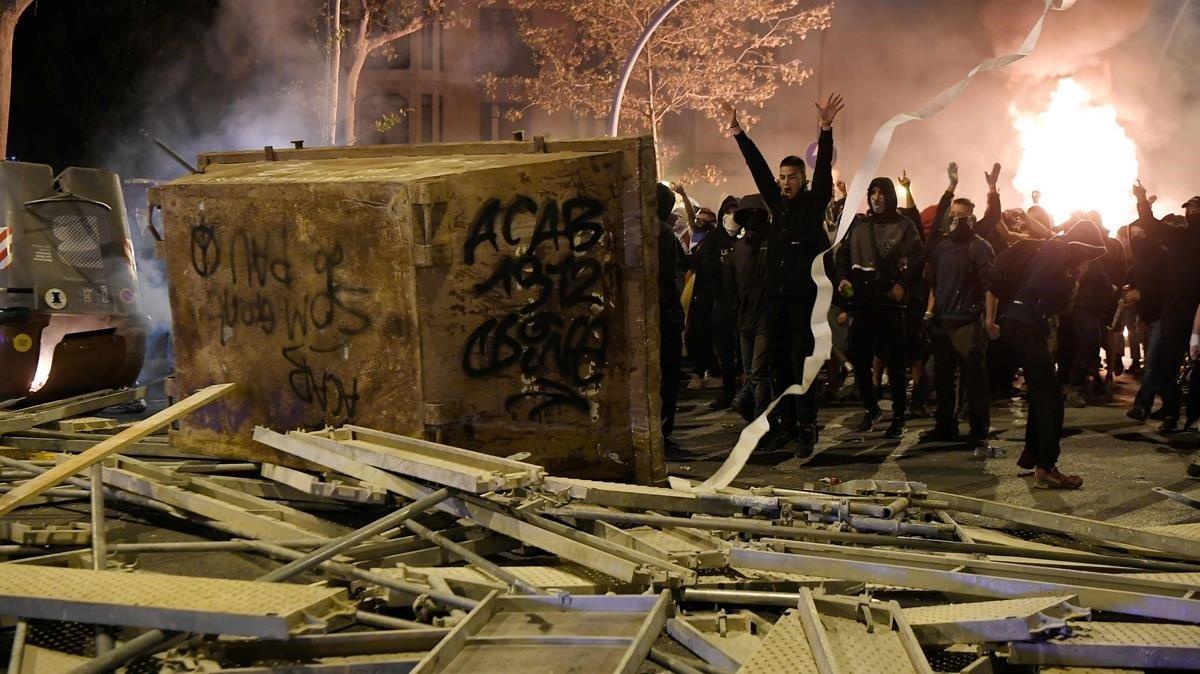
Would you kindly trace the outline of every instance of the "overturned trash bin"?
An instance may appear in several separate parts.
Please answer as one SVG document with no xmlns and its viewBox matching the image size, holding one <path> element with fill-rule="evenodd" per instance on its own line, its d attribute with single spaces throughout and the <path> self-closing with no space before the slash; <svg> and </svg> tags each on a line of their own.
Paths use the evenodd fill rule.
<svg viewBox="0 0 1200 674">
<path fill-rule="evenodd" d="M 136 268 L 119 177 L 109 170 L 71 167 L 55 176 L 48 165 L 0 160 L 0 397 L 0 401 L 20 398 L 25 405 L 99 390 L 129 386 L 135 382 L 143 363 L 148 322 L 140 308 Z"/>
<path fill-rule="evenodd" d="M 152 190 L 151 201 L 163 211 L 178 389 L 181 393 L 217 382 L 237 382 L 238 392 L 190 416 L 173 433 L 174 445 L 196 452 L 271 461 L 288 460 L 250 439 L 258 424 L 280 430 L 353 425 L 425 438 L 498 455 L 522 452 L 557 474 L 647 482 L 661 480 L 664 473 L 659 428 L 654 154 L 648 138 L 273 150 L 201 155 L 202 171 Z"/>
</svg>

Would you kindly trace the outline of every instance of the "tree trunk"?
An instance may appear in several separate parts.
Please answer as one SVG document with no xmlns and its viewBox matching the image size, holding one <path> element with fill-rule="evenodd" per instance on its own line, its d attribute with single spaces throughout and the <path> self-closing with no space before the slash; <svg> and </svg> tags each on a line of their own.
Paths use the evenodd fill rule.
<svg viewBox="0 0 1200 674">
<path fill-rule="evenodd" d="M 368 37 L 371 16 L 364 3 L 363 10 L 355 35 L 352 51 L 353 57 L 346 75 L 346 87 L 344 123 L 344 131 L 343 136 L 345 144 L 354 146 L 357 142 L 357 131 L 356 127 L 357 111 L 357 102 L 359 78 L 364 67 L 370 48 Z"/>
<path fill-rule="evenodd" d="M 327 133 L 327 144 L 332 145 L 337 145 L 337 133 L 339 118 L 338 110 L 339 106 L 341 67 L 340 61 L 341 51 L 341 0 L 331 0 L 333 6 L 331 12 L 330 49 L 328 79 L 329 113 Z"/>
<path fill-rule="evenodd" d="M 0 4 L 0 159 L 7 157 L 7 142 L 11 96 L 13 45 L 17 23 L 21 15 L 33 0 L 3 0 Z"/>
</svg>

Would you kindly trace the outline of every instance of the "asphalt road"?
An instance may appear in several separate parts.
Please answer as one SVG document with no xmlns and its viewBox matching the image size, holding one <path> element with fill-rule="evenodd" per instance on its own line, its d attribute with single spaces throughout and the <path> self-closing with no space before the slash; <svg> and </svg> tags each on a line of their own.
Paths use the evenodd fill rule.
<svg viewBox="0 0 1200 674">
<path fill-rule="evenodd" d="M 976 459 L 963 445 L 918 445 L 917 434 L 933 425 L 932 419 L 910 419 L 906 436 L 899 441 L 882 438 L 889 413 L 874 433 L 860 434 L 849 429 L 860 420 L 861 408 L 855 403 L 837 403 L 820 410 L 819 423 L 824 425 L 816 452 L 807 460 L 794 459 L 790 453 L 752 456 L 734 486 L 774 486 L 796 488 L 827 477 L 845 480 L 865 478 L 924 482 L 933 489 L 1135 526 L 1165 525 L 1200 521 L 1200 511 L 1167 499 L 1150 490 L 1159 486 L 1200 499 L 1200 481 L 1187 478 L 1186 469 L 1200 445 L 1200 436 L 1194 433 L 1165 436 L 1157 432 L 1158 422 L 1137 423 L 1124 415 L 1138 382 L 1127 376 L 1117 379 L 1118 404 L 1067 410 L 1059 469 L 1084 477 L 1084 488 L 1071 492 L 1033 489 L 1032 478 L 1018 476 L 1016 464 L 1024 436 L 1025 404 L 1021 399 L 992 404 L 993 443 L 1008 450 L 1007 458 Z M 686 390 L 682 393 L 675 435 L 685 454 L 668 459 L 669 474 L 700 480 L 715 472 L 735 442 L 745 422 L 733 411 L 710 412 L 707 408 L 716 390 Z"/>
</svg>

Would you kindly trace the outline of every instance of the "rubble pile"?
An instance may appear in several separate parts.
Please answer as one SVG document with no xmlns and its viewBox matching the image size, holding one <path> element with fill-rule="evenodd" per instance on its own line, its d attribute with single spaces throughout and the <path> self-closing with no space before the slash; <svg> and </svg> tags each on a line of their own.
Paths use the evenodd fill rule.
<svg viewBox="0 0 1200 674">
<path fill-rule="evenodd" d="M 934 491 L 922 483 L 868 480 L 708 492 L 565 478 L 515 456 L 505 458 L 356 426 L 311 432 L 256 428 L 254 440 L 289 457 L 285 464 L 230 463 L 173 453 L 161 429 L 225 392 L 213 386 L 149 418 L 127 424 L 62 421 L 98 410 L 73 399 L 71 413 L 0 413 L 0 537 L 0 624 L 12 640 L 8 672 L 197 671 L 248 672 L 837 672 L 1030 671 L 1054 668 L 1200 669 L 1200 524 L 1138 529 Z M 84 498 L 108 507 L 145 509 L 211 539 L 164 542 L 109 539 L 101 506 L 89 520 L 37 525 L 22 512 Z M 273 560 L 268 573 L 252 580 L 138 570 L 140 558 L 158 554 L 204 555 L 228 551 Z M 1053 533 L 1055 545 L 1028 541 L 996 530 L 995 525 Z"/>
</svg>

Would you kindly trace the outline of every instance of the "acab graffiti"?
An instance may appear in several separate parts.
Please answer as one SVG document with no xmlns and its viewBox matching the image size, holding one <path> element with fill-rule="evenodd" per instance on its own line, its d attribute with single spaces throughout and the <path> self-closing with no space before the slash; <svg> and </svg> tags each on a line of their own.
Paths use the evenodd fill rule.
<svg viewBox="0 0 1200 674">
<path fill-rule="evenodd" d="M 229 344 L 240 331 L 271 337 L 284 330 L 287 341 L 277 354 L 286 364 L 288 389 L 299 402 L 316 407 L 325 423 L 338 424 L 353 420 L 359 399 L 358 375 L 342 373 L 355 370 L 352 363 L 344 363 L 353 339 L 372 328 L 371 315 L 358 306 L 358 301 L 369 289 L 344 285 L 341 280 L 346 259 L 341 243 L 298 251 L 291 250 L 287 224 L 259 233 L 217 227 L 202 220 L 191 229 L 191 260 L 194 272 L 202 278 L 213 278 L 218 286 L 211 299 L 219 309 L 221 345 Z"/>
<path fill-rule="evenodd" d="M 469 377 L 480 378 L 514 369 L 529 383 L 505 399 L 506 408 L 514 414 L 525 408 L 528 419 L 544 419 L 551 410 L 564 409 L 587 415 L 591 412 L 585 391 L 601 386 L 607 361 L 609 326 L 603 291 L 604 266 L 598 256 L 604 231 L 602 220 L 604 205 L 598 199 L 583 196 L 567 199 L 560 206 L 556 199 L 545 199 L 541 205 L 528 196 L 517 195 L 506 204 L 493 197 L 479 209 L 463 247 L 463 261 L 474 266 L 480 247 L 488 244 L 499 256 L 490 275 L 471 289 L 478 298 L 496 296 L 521 302 L 507 311 L 485 318 L 470 332 L 462 352 L 462 369 Z M 517 236 L 514 225 L 522 218 L 536 220 L 528 237 Z"/>
</svg>

